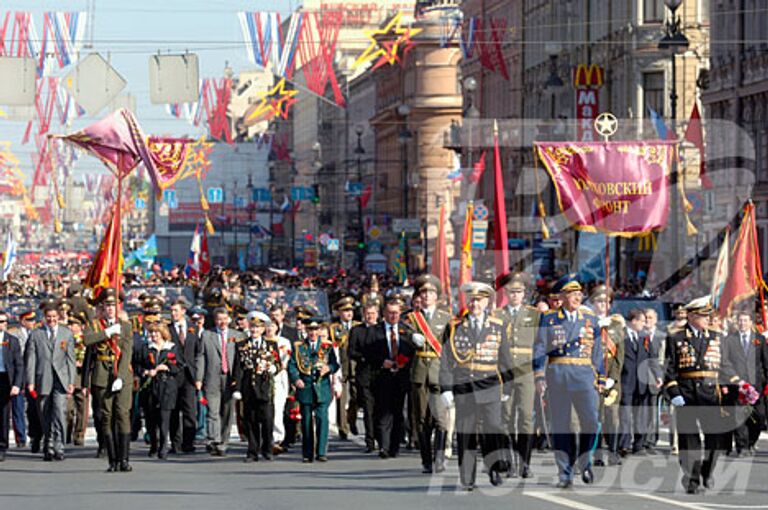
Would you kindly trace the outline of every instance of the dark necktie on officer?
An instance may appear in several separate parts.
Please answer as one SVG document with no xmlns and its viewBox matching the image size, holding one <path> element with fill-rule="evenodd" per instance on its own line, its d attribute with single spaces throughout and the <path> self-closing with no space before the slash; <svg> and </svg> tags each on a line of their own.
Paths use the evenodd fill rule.
<svg viewBox="0 0 768 510">
<path fill-rule="evenodd" d="M 398 354 L 398 346 L 397 339 L 394 327 L 390 326 L 389 330 L 390 332 L 390 346 L 391 356 L 393 360 L 397 358 Z"/>
<path fill-rule="evenodd" d="M 748 354 L 749 346 L 749 334 L 747 333 L 741 333 L 741 339 L 742 347 L 744 351 L 745 355 Z"/>
</svg>

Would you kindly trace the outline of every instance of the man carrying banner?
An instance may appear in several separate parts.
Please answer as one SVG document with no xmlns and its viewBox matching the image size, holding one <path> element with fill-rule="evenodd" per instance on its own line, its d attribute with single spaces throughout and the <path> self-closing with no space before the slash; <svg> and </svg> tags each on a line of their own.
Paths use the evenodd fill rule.
<svg viewBox="0 0 768 510">
<path fill-rule="evenodd" d="M 84 334 L 84 342 L 86 346 L 94 345 L 93 369 L 91 377 L 92 395 L 101 416 L 102 435 L 109 461 L 108 472 L 127 472 L 132 471 L 129 461 L 129 453 L 131 433 L 130 417 L 132 396 L 132 379 L 131 366 L 133 343 L 133 334 L 130 322 L 119 320 L 117 313 L 117 294 L 114 288 L 103 289 L 97 299 L 98 310 L 98 319 L 91 322 Z M 113 431 L 117 431 L 117 437 L 113 437 Z"/>
<path fill-rule="evenodd" d="M 523 304 L 525 298 L 527 278 L 523 273 L 508 273 L 500 278 L 497 285 L 506 292 L 508 303 L 505 307 L 496 311 L 496 316 L 504 322 L 509 341 L 510 355 L 514 377 L 510 399 L 503 403 L 503 416 L 505 428 L 511 439 L 512 463 L 507 475 L 514 478 L 518 473 L 523 478 L 531 478 L 530 463 L 533 441 L 533 411 L 535 392 L 533 374 L 531 362 L 533 354 L 533 343 L 539 326 L 540 314 L 534 307 Z"/>
<path fill-rule="evenodd" d="M 558 488 L 570 488 L 573 484 L 574 471 L 577 466 L 581 470 L 583 483 L 593 484 L 592 456 L 599 430 L 598 414 L 600 389 L 604 384 L 604 361 L 598 319 L 588 308 L 581 306 L 583 297 L 581 284 L 573 273 L 559 279 L 552 291 L 563 295 L 563 306 L 559 309 L 549 311 L 542 316 L 534 347 L 533 368 L 538 392 L 542 394 L 548 387 L 549 403 L 552 413 L 552 443 L 559 475 Z M 574 408 L 576 412 L 580 431 L 577 438 L 571 427 L 571 413 Z"/>
<path fill-rule="evenodd" d="M 439 377 L 442 348 L 441 342 L 445 329 L 451 318 L 450 312 L 438 307 L 437 303 L 442 289 L 440 279 L 430 274 L 426 274 L 417 278 L 414 283 L 415 295 L 421 297 L 421 308 L 412 310 L 406 317 L 406 323 L 413 328 L 414 333 L 412 337 L 417 349 L 411 375 L 413 407 L 416 425 L 415 433 L 418 437 L 423 469 L 422 473 L 432 473 L 434 460 L 434 472 L 440 473 L 445 470 L 445 450 L 447 423 L 447 412 L 443 407 L 439 397 L 440 393 Z M 434 430 L 434 453 L 432 443 L 432 434 Z"/>
</svg>

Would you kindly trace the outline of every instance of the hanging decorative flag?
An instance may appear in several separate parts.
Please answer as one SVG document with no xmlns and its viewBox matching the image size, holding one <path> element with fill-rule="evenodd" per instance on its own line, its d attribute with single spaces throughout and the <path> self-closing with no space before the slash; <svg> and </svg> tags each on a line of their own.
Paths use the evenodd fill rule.
<svg viewBox="0 0 768 510">
<path fill-rule="evenodd" d="M 576 230 L 590 232 L 602 232 L 612 236 L 635 237 L 662 230 L 666 224 L 669 211 L 669 175 L 672 161 L 676 156 L 675 141 L 654 141 L 650 142 L 539 142 L 535 144 L 537 158 L 542 161 L 555 187 L 558 203 L 564 215 Z"/>
<path fill-rule="evenodd" d="M 343 19 L 343 12 L 339 10 L 325 10 L 320 13 L 308 13 L 303 28 L 299 50 L 300 61 L 299 66 L 303 71 L 308 90 L 323 98 L 328 84 L 330 82 L 336 104 L 343 107 L 346 103 L 334 70 L 334 61 L 337 43 Z"/>
<path fill-rule="evenodd" d="M 238 15 L 245 43 L 246 50 L 249 60 L 254 64 L 271 71 L 277 76 L 291 79 L 296 65 L 297 48 L 300 46 L 306 14 L 298 11 L 291 14 L 288 30 L 283 34 L 283 22 L 280 14 L 276 12 L 239 12 Z"/>
<path fill-rule="evenodd" d="M 355 62 L 353 68 L 378 59 L 371 69 L 374 70 L 386 64 L 393 65 L 397 62 L 404 66 L 405 58 L 414 44 L 411 38 L 421 32 L 421 28 L 402 27 L 402 11 L 399 11 L 384 28 L 371 30 L 364 30 L 366 36 L 370 39 L 371 43 Z M 381 36 L 381 41 L 376 39 Z"/>
<path fill-rule="evenodd" d="M 296 90 L 286 90 L 285 86 L 286 82 L 284 77 L 270 90 L 260 94 L 261 101 L 246 112 L 244 123 L 247 126 L 251 126 L 259 122 L 272 119 L 276 117 L 286 119 L 288 118 L 289 107 L 296 103 L 295 95 L 299 92 Z"/>
</svg>

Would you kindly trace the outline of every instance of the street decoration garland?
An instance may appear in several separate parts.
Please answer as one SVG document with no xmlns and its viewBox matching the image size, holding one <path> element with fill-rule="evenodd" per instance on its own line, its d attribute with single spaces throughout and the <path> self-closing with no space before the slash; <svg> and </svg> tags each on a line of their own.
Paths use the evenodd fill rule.
<svg viewBox="0 0 768 510">
<path fill-rule="evenodd" d="M 363 30 L 366 36 L 372 42 L 354 63 L 353 67 L 357 67 L 376 60 L 371 69 L 375 70 L 387 64 L 392 65 L 398 63 L 404 67 L 407 55 L 414 45 L 412 38 L 423 30 L 422 28 L 402 27 L 402 16 L 404 12 L 400 11 L 392 17 L 385 27 L 371 30 L 367 29 Z"/>
</svg>

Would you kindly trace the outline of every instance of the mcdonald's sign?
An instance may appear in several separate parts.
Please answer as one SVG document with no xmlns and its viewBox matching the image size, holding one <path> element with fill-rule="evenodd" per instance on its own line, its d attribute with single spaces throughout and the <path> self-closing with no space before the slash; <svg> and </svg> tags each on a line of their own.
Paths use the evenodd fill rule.
<svg viewBox="0 0 768 510">
<path fill-rule="evenodd" d="M 596 64 L 579 64 L 574 68 L 573 75 L 573 84 L 576 89 L 583 88 L 600 88 L 604 83 L 604 69 Z"/>
</svg>

